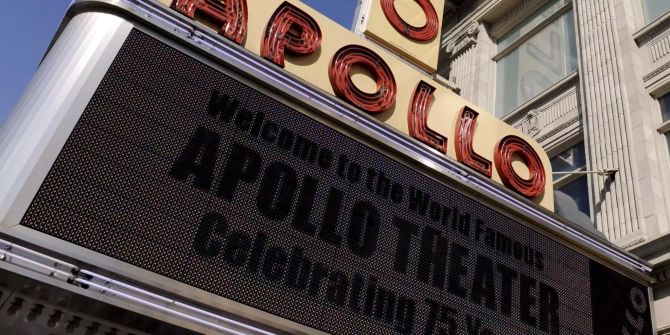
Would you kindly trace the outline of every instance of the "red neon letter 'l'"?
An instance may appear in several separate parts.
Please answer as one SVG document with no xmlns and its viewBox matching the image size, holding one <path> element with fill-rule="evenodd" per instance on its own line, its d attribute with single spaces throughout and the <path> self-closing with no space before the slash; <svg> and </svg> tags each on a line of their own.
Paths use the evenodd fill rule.
<svg viewBox="0 0 670 335">
<path fill-rule="evenodd" d="M 417 86 L 411 100 L 408 113 L 408 121 L 409 135 L 443 153 L 447 153 L 447 138 L 428 127 L 427 122 L 431 102 L 435 88 L 424 81 L 420 81 Z"/>
<path fill-rule="evenodd" d="M 455 145 L 456 156 L 459 161 L 490 178 L 492 175 L 492 162 L 486 159 L 480 155 L 474 152 L 473 145 L 474 133 L 477 123 L 476 121 L 479 114 L 467 106 L 464 106 L 457 120 L 456 129 L 456 135 L 457 137 Z"/>
</svg>

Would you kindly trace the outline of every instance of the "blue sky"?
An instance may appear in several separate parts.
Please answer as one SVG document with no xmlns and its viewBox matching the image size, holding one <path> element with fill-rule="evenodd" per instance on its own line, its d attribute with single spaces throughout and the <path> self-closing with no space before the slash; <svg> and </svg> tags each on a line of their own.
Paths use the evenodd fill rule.
<svg viewBox="0 0 670 335">
<path fill-rule="evenodd" d="M 6 6 L 5 17 L 0 22 L 0 31 L 4 32 L 0 38 L 3 46 L 0 53 L 0 124 L 4 120 L 6 115 L 14 106 L 37 68 L 40 61 L 69 5 L 70 0 L 17 0 Z M 350 29 L 353 19 L 357 0 L 302 0 L 307 4 L 344 26 Z M 264 1 L 262 0 L 246 0 L 250 1 Z"/>
</svg>

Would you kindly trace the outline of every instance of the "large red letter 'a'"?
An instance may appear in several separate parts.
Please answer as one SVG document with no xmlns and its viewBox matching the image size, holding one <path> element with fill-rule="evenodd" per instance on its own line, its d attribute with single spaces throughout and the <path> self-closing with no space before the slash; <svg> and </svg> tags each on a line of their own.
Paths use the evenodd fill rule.
<svg viewBox="0 0 670 335">
<path fill-rule="evenodd" d="M 521 138 L 513 135 L 508 135 L 498 142 L 494 156 L 495 166 L 499 173 L 504 185 L 529 198 L 537 197 L 544 193 L 546 178 L 544 168 L 540 158 L 533 148 L 525 141 Z M 515 171 L 512 165 L 513 159 L 515 155 L 524 161 L 529 170 L 529 178 L 525 179 L 519 176 Z"/>
<path fill-rule="evenodd" d="M 455 148 L 457 159 L 464 164 L 468 166 L 490 178 L 492 175 L 492 162 L 486 159 L 480 155 L 474 152 L 473 146 L 474 132 L 477 124 L 476 120 L 479 114 L 467 106 L 464 106 L 457 120 L 456 129 L 456 138 Z"/>
<path fill-rule="evenodd" d="M 193 19 L 195 18 L 196 12 L 203 15 L 221 25 L 218 33 L 240 45 L 245 40 L 247 29 L 247 22 L 248 14 L 246 0 L 224 0 L 223 2 L 212 0 L 173 0 L 171 7 L 172 8 Z"/>
<path fill-rule="evenodd" d="M 416 88 L 411 100 L 408 113 L 408 119 L 409 135 L 443 153 L 447 153 L 447 138 L 440 134 L 429 128 L 427 124 L 428 115 L 433 94 L 436 88 L 421 80 Z"/>
<path fill-rule="evenodd" d="M 306 13 L 288 2 L 285 2 L 280 5 L 271 18 L 266 28 L 261 47 L 261 56 L 284 68 L 284 51 L 296 55 L 307 55 L 316 51 L 320 47 L 322 35 L 319 27 L 316 21 Z"/>
<path fill-rule="evenodd" d="M 396 30 L 400 33 L 411 39 L 419 41 L 427 41 L 431 40 L 437 36 L 439 27 L 439 20 L 437 12 L 429 0 L 415 0 L 423 10 L 426 20 L 426 24 L 421 27 L 412 26 L 400 17 L 394 5 L 395 0 L 381 0 L 382 9 L 387 19 Z"/>
<path fill-rule="evenodd" d="M 364 110 L 371 113 L 378 113 L 386 111 L 394 104 L 397 90 L 395 80 L 390 68 L 381 57 L 372 51 L 362 46 L 356 45 L 348 45 L 338 50 L 331 61 L 329 68 L 329 78 L 336 95 L 346 100 Z M 377 88 L 376 92 L 372 93 L 367 93 L 356 87 L 351 78 L 351 73 L 353 65 L 360 65 L 372 74 L 375 79 Z"/>
</svg>

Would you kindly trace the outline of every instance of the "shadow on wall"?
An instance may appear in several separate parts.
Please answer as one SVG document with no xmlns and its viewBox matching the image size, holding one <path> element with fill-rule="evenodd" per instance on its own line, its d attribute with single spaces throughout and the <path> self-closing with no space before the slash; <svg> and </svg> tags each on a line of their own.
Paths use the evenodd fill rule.
<svg viewBox="0 0 670 335">
<path fill-rule="evenodd" d="M 579 211 L 576 203 L 573 198 L 560 191 L 556 190 L 554 193 L 554 201 L 555 213 L 560 216 L 599 236 L 606 240 L 605 235 L 596 229 L 589 216 Z"/>
</svg>

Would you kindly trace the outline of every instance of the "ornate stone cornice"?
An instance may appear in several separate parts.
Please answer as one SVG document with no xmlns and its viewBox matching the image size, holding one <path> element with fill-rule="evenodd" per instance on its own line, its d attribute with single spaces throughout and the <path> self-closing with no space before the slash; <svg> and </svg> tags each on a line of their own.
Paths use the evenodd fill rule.
<svg viewBox="0 0 670 335">
<path fill-rule="evenodd" d="M 501 17 L 493 23 L 491 28 L 495 31 L 501 26 L 505 24 L 511 20 L 515 17 L 521 12 L 528 7 L 534 2 L 539 0 L 523 0 L 520 4 L 508 11 Z"/>
<path fill-rule="evenodd" d="M 640 45 L 653 39 L 658 36 L 662 32 L 670 29 L 670 13 L 668 13 L 659 19 L 646 26 L 633 35 L 635 41 Z"/>
<path fill-rule="evenodd" d="M 572 125 L 579 122 L 581 119 L 581 115 L 578 115 L 574 117 L 563 123 L 559 126 L 553 129 L 540 137 L 536 139 L 536 141 L 541 142 L 542 142 L 555 135 Z"/>
<path fill-rule="evenodd" d="M 452 41 L 448 42 L 445 48 L 446 55 L 451 59 L 455 58 L 458 55 L 463 51 L 468 49 L 469 47 L 477 44 L 477 39 L 479 32 L 479 24 L 476 22 L 472 22 L 465 30 L 458 35 Z"/>
<path fill-rule="evenodd" d="M 492 23 L 491 30 L 492 35 L 498 38 L 512 27 L 516 25 L 531 12 L 547 3 L 550 0 L 522 0 L 518 5 L 507 11 Z"/>
<path fill-rule="evenodd" d="M 556 99 L 564 99 L 563 95 L 569 90 L 573 90 L 576 85 L 579 78 L 578 73 L 575 71 L 557 83 L 547 89 L 534 98 L 526 102 L 516 109 L 501 119 L 505 122 L 511 125 L 517 124 L 519 122 L 525 117 L 529 110 L 540 108 L 544 105 L 547 104 Z"/>
<path fill-rule="evenodd" d="M 651 72 L 643 77 L 643 80 L 646 82 L 650 80 L 659 74 L 666 70 L 670 68 L 670 62 L 667 62 L 662 65 L 656 68 Z"/>
</svg>

